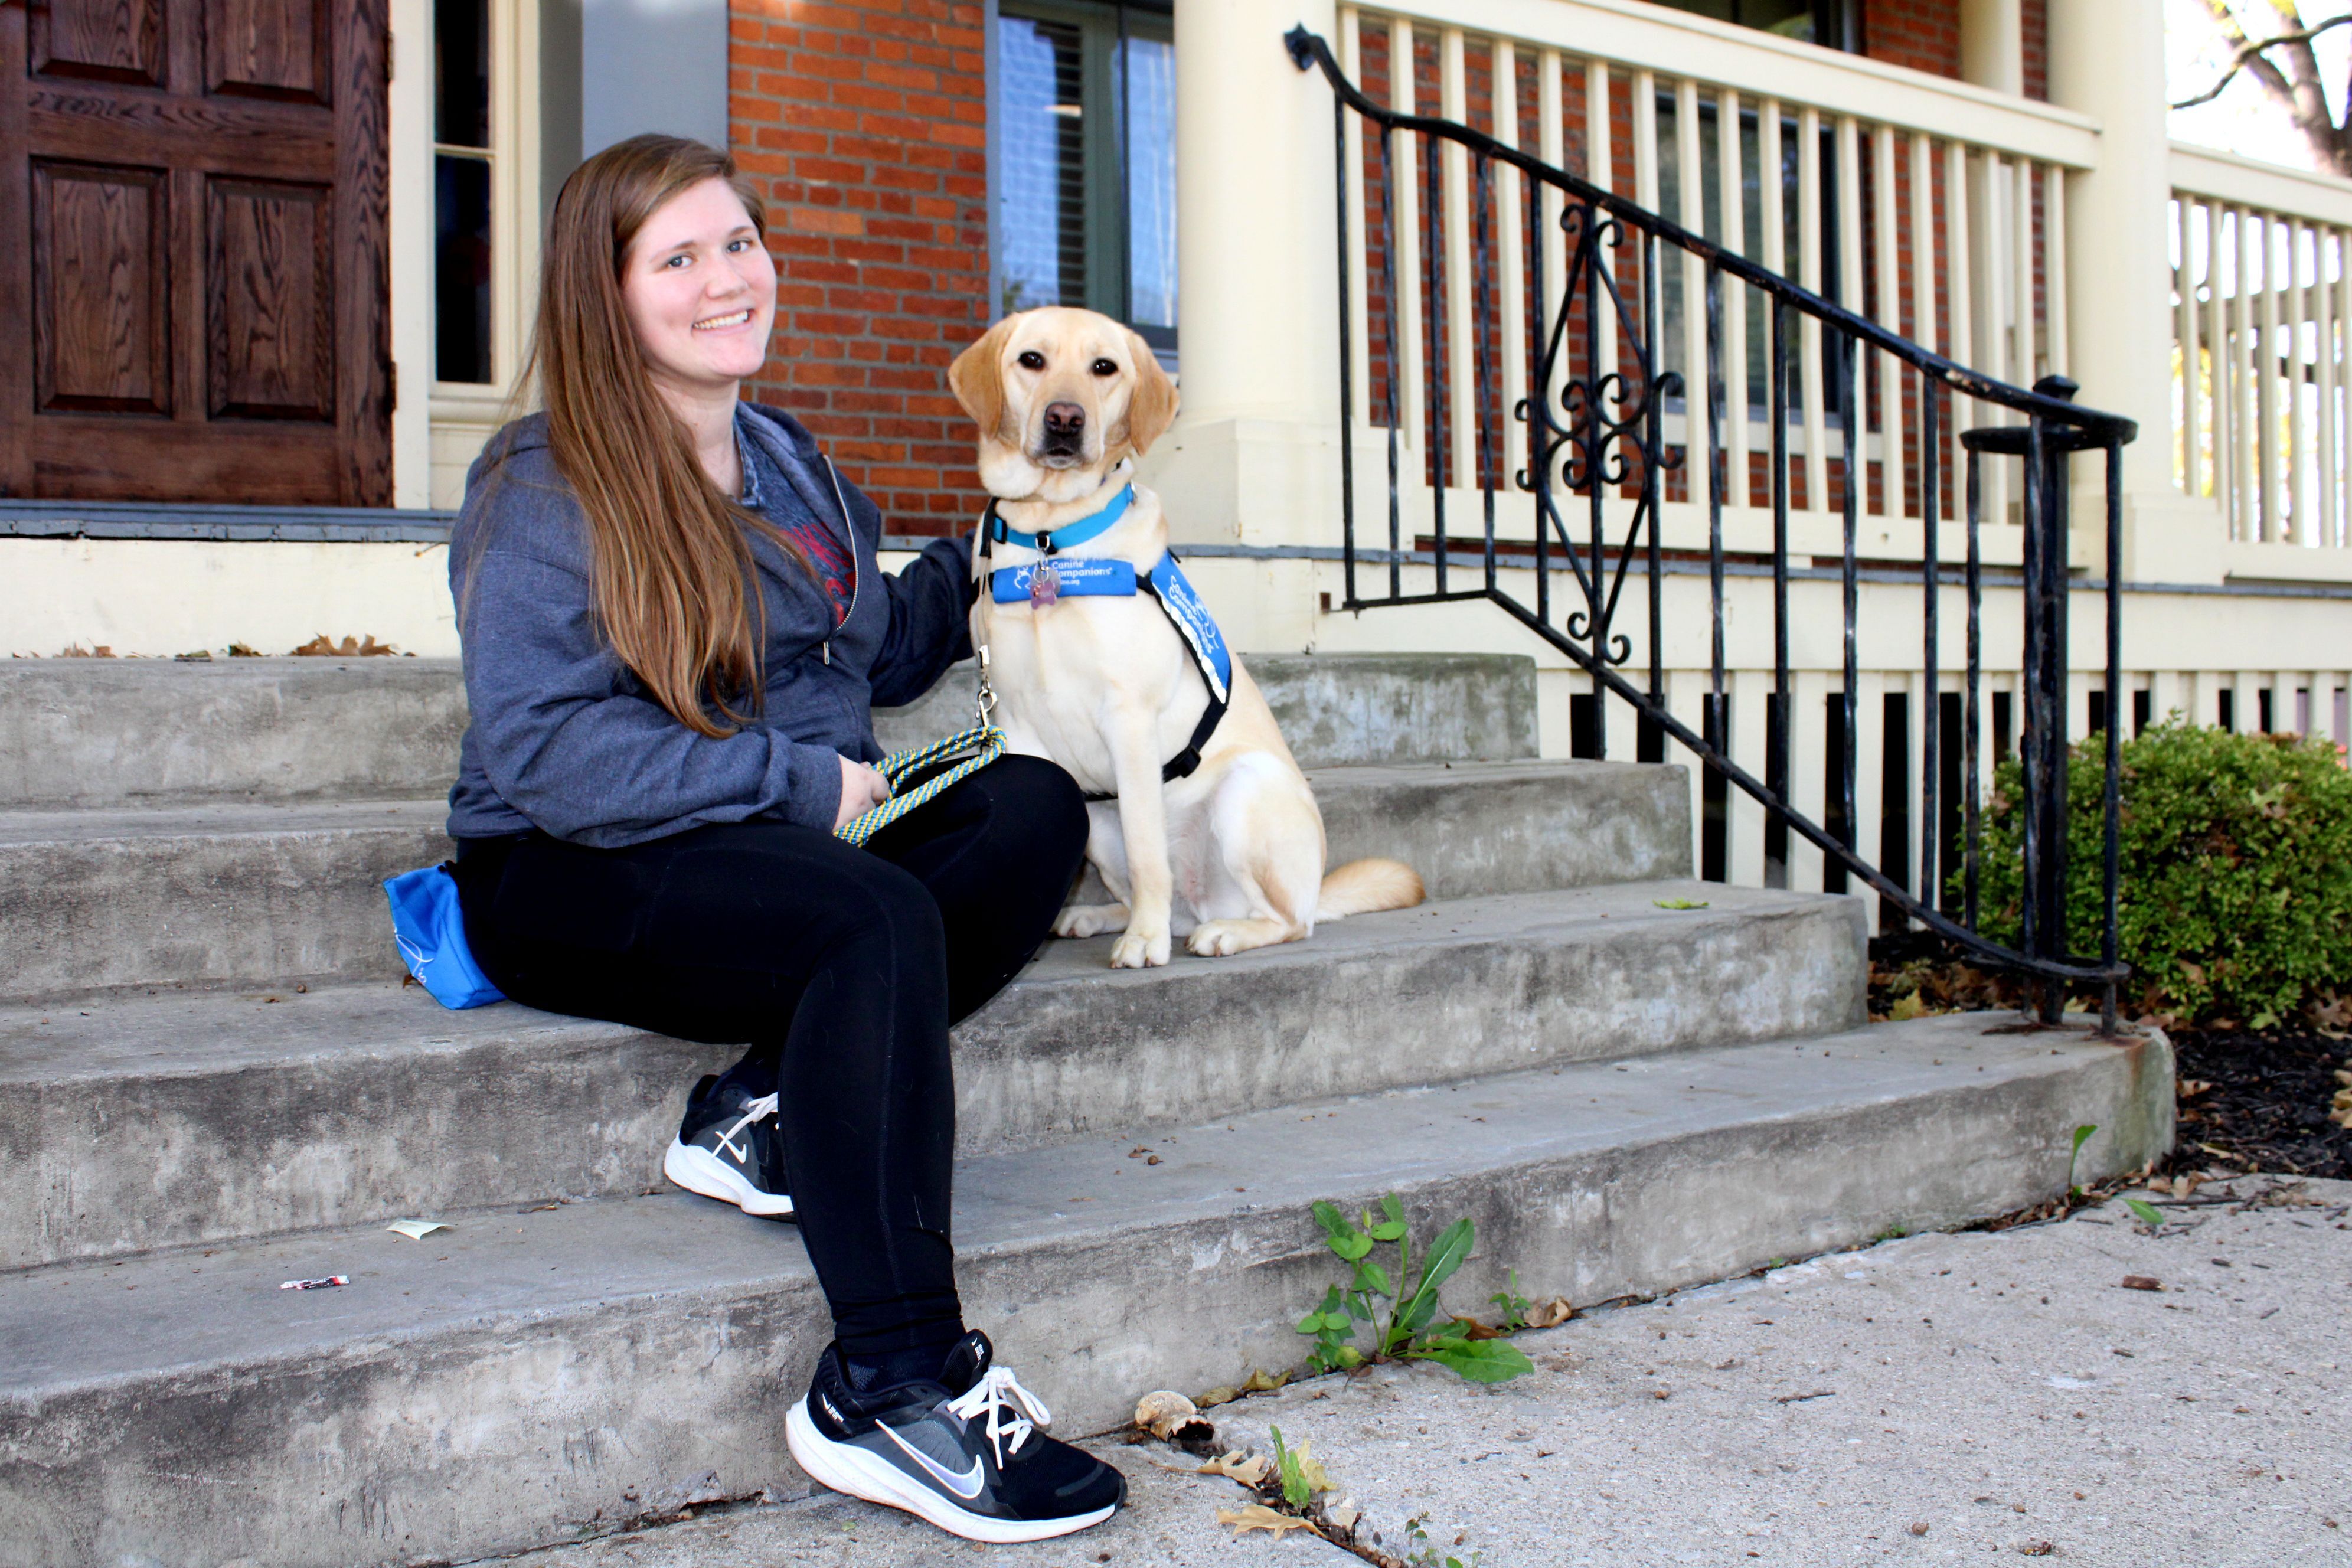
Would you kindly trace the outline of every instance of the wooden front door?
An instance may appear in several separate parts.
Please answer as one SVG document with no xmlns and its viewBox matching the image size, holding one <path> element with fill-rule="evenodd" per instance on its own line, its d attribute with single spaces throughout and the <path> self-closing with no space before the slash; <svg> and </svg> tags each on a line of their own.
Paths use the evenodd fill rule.
<svg viewBox="0 0 2352 1568">
<path fill-rule="evenodd" d="M 386 258 L 386 0 L 0 0 L 0 497 L 379 506 L 391 502 L 391 385 Z"/>
</svg>

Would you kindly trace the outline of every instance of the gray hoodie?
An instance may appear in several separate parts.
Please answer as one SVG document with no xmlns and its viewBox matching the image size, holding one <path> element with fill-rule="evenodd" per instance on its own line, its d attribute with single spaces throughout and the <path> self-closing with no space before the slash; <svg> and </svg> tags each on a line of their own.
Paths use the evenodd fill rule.
<svg viewBox="0 0 2352 1568">
<path fill-rule="evenodd" d="M 746 404 L 737 426 L 789 480 L 789 495 L 761 494 L 758 510 L 779 520 L 804 509 L 846 542 L 856 568 L 851 611 L 838 627 L 825 591 L 769 539 L 752 541 L 764 622 L 762 710 L 734 734 L 712 739 L 677 722 L 612 652 L 596 626 L 585 518 L 549 453 L 543 416 L 531 416 L 502 428 L 473 466 L 449 550 L 470 710 L 446 830 L 458 838 L 542 831 L 599 848 L 645 842 L 705 824 L 770 818 L 830 828 L 840 800 L 839 756 L 878 762 L 869 708 L 912 702 L 970 650 L 968 612 L 971 593 L 968 541 L 940 540 L 895 577 L 878 570 L 881 514 L 871 500 L 835 476 L 808 431 L 783 412 Z"/>
</svg>

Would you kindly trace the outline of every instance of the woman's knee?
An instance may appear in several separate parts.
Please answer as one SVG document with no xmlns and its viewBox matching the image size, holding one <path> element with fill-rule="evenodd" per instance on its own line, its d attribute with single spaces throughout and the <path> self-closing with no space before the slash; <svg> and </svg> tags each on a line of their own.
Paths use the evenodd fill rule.
<svg viewBox="0 0 2352 1568">
<path fill-rule="evenodd" d="M 1050 760 L 1024 754 L 1006 756 L 977 776 L 1000 775 L 991 783 L 1003 815 L 1037 837 L 1042 852 L 1074 859 L 1083 852 L 1090 827 L 1085 795 L 1068 773 Z"/>
</svg>

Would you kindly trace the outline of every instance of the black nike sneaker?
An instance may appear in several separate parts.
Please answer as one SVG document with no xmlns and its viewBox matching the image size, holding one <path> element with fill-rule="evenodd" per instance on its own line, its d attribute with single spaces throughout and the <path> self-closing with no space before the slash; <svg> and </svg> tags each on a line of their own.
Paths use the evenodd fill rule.
<svg viewBox="0 0 2352 1568">
<path fill-rule="evenodd" d="M 1033 1542 L 1074 1532 L 1107 1520 L 1125 1500 L 1125 1479 L 1118 1470 L 1080 1449 L 1041 1434 L 1050 1413 L 1007 1369 L 992 1365 L 992 1347 L 984 1333 L 968 1331 L 947 1353 L 940 1377 L 858 1391 L 853 1388 L 836 1345 L 824 1351 L 809 1392 L 786 1415 L 787 1442 L 792 1457 L 812 1478 L 835 1490 L 908 1511 L 963 1539 L 997 1543 Z"/>
<path fill-rule="evenodd" d="M 719 1089 L 717 1076 L 705 1076 L 691 1092 L 680 1130 L 664 1156 L 664 1172 L 669 1181 L 690 1191 L 736 1205 L 753 1215 L 788 1219 L 794 1215 L 777 1120 L 778 1095 L 753 1098 L 737 1085 Z"/>
</svg>

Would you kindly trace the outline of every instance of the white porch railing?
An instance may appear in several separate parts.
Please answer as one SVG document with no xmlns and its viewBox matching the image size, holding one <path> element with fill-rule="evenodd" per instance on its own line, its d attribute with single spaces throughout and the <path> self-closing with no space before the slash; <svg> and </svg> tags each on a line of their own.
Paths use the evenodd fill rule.
<svg viewBox="0 0 2352 1568">
<path fill-rule="evenodd" d="M 2099 132 L 2082 116 L 1682 16 L 1599 0 L 1414 0 L 1410 8 L 1339 7 L 1336 40 L 1345 71 L 1370 93 L 1398 109 L 1462 121 L 1632 199 L 1938 351 L 2020 385 L 2067 369 L 2065 174 L 2096 165 Z M 1401 504 L 1409 536 L 1427 540 L 1435 475 L 1446 478 L 1449 517 L 1477 518 L 1479 459 L 1469 418 L 1449 421 L 1442 463 L 1423 390 L 1433 355 L 1451 409 L 1475 407 L 1476 345 L 1456 324 L 1472 319 L 1476 199 L 1460 148 L 1441 153 L 1433 184 L 1416 137 L 1394 139 L 1399 431 L 1410 448 Z M 2066 729 L 2080 740 L 2114 714 L 2129 731 L 2177 710 L 2201 723 L 2345 734 L 2352 670 L 2232 668 L 2225 624 L 2246 606 L 2210 599 L 2167 630 L 2129 637 L 2122 690 L 2103 692 L 2091 647 L 2080 647 Z M 1917 668 L 1916 584 L 1867 581 L 1865 617 L 1887 626 L 1860 654 L 1855 841 L 1871 848 L 1918 841 L 1924 805 L 1918 765 L 1930 725 L 1943 733 L 1941 813 L 1956 833 L 1962 646 L 1948 637 L 1932 676 Z M 1861 395 L 1860 555 L 1882 567 L 1920 559 L 1919 410 L 1898 379 L 1871 369 Z M 1759 556 L 1771 549 L 1762 301 L 1735 285 L 1726 293 L 1723 379 L 1731 399 L 1726 551 Z M 1383 299 L 1370 226 L 1388 223 L 1378 159 L 1350 116 L 1344 152 L 1353 376 L 1344 413 L 1366 431 L 1384 422 Z M 1832 583 L 1815 579 L 1795 595 L 1792 805 L 1826 822 L 1841 675 Z M 1838 417 L 1810 329 L 1790 400 L 1787 447 L 1797 465 L 1790 549 L 1826 566 L 1843 549 Z M 1526 195 L 1516 172 L 1501 168 L 1489 218 L 1502 406 L 1530 395 L 1531 357 L 1518 348 L 1554 311 L 1529 279 Z M 1769 858 L 1763 811 L 1739 792 L 1714 790 L 1692 770 L 1703 864 L 1733 882 L 1814 889 L 1844 883 L 1803 843 Z M 1734 578 L 1727 634 L 1728 752 L 1743 767 L 1762 768 L 1773 683 L 1770 608 L 1762 581 Z M 1988 587 L 1983 768 L 2013 744 L 2021 710 L 2015 590 Z M 1699 729 L 1712 684 L 1696 577 L 1669 588 L 1693 615 L 1668 616 L 1664 655 L 1669 707 Z M 1702 316 L 1678 308 L 1698 288 L 1696 262 L 1659 279 L 1662 358 L 1702 385 L 1707 350 Z M 1988 465 L 1983 559 L 1992 566 L 2020 559 L 2006 474 Z M 1943 426 L 1941 517 L 1960 516 L 1958 432 L 1994 415 L 1958 399 Z M 1660 531 L 1669 552 L 1706 548 L 1706 509 L 1670 483 Z M 1539 216 L 1542 287 L 1557 291 L 1566 255 L 1556 203 Z M 1386 489 L 1384 442 L 1360 440 L 1359 495 Z M 1636 757 L 1633 715 L 1615 710 L 1602 727 L 1611 758 Z M 2097 519 L 2084 518 L 2076 563 L 2096 574 Z M 1501 472 L 1515 475 L 1527 460 L 1525 429 L 1514 424 Z M 2347 197 L 2328 264 L 2341 280 L 2352 203 Z M 1611 701 L 1567 673 L 1572 706 Z M 1941 554 L 1959 559 L 1961 531 L 1943 529 Z M 2325 308 L 2328 323 L 2352 323 L 2348 301 Z M 1626 252 L 1622 275 L 1638 289 L 1641 259 Z M 2339 427 L 2329 453 L 2352 455 L 2352 437 Z M 1685 439 L 1677 410 L 1664 421 L 1670 444 Z"/>
<path fill-rule="evenodd" d="M 1341 6 L 1337 44 L 1347 74 L 1396 109 L 1463 121 L 1654 210 L 1924 344 L 2020 385 L 2066 368 L 2063 172 L 2095 162 L 2097 132 L 2079 115 L 1675 13 L 1594 0 L 1426 0 L 1407 11 Z M 1398 136 L 1393 182 L 1399 239 L 1400 426 L 1418 448 L 1432 437 L 1421 395 L 1433 316 L 1466 321 L 1474 285 L 1471 196 L 1461 148 L 1441 161 L 1444 300 L 1429 299 L 1421 248 L 1426 166 L 1412 136 Z M 1917 560 L 1919 408 L 1898 377 L 1870 363 L 1862 395 L 1864 556 Z M 1770 446 L 1762 301 L 1737 286 L 1727 295 L 1724 381 L 1730 396 L 1727 548 L 1769 549 L 1765 460 Z M 1793 547 L 1830 556 L 1843 548 L 1832 462 L 1840 434 L 1814 324 L 1806 325 L 1790 413 L 1789 449 L 1799 458 Z M 1525 197 L 1515 171 L 1499 171 L 1495 282 L 1504 309 L 1503 405 L 1527 396 L 1528 356 L 1516 352 L 1538 301 L 1527 277 Z M 1700 285 L 1695 258 L 1660 279 L 1662 360 L 1703 385 L 1706 348 L 1702 313 L 1679 307 Z M 1381 417 L 1373 397 L 1377 273 L 1360 262 L 1347 306 L 1358 354 L 1349 414 L 1369 423 Z M 1368 258 L 1366 222 L 1384 222 L 1378 166 L 1349 127 L 1351 254 Z M 1958 431 L 1987 417 L 1964 399 L 1945 425 L 1943 516 L 1958 515 Z M 1473 343 L 1457 331 L 1442 344 L 1454 409 L 1473 407 Z M 1452 420 L 1445 472 L 1466 489 L 1478 473 L 1469 419 Z M 1987 495 L 1987 561 L 2015 562 L 2006 494 Z M 1557 288 L 1566 254 L 1556 200 L 1546 203 L 1541 267 L 1546 289 Z M 1669 505 L 1664 522 L 1670 549 L 1704 545 L 1700 509 Z M 1524 427 L 1514 425 L 1504 468 L 1515 473 L 1526 461 Z M 1666 419 L 1670 445 L 1685 441 L 1678 409 Z"/>
<path fill-rule="evenodd" d="M 2298 564 L 2284 553 L 2294 547 L 2347 552 L 2332 559 L 2352 566 L 2352 184 L 2176 144 L 2170 155 L 2174 204 L 2175 471 L 2185 492 L 2216 501 L 2234 544 L 2273 546 L 2284 568 Z M 2240 551 L 2232 565 L 2262 565 L 2262 556 Z"/>
</svg>

